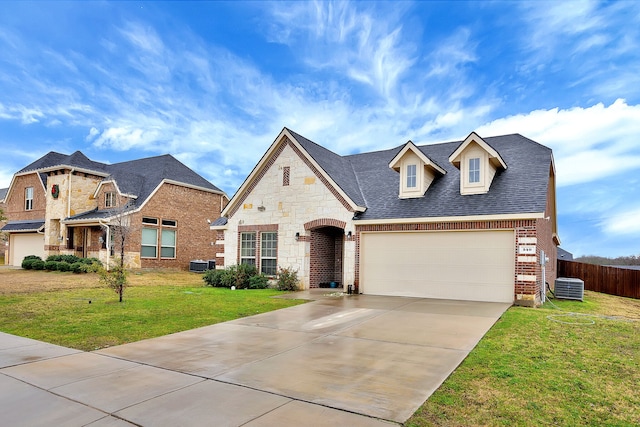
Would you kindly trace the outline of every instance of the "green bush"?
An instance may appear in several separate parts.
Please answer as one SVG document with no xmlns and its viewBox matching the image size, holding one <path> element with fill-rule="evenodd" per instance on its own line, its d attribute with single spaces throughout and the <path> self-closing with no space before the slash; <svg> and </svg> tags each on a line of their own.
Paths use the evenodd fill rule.
<svg viewBox="0 0 640 427">
<path fill-rule="evenodd" d="M 63 272 L 70 271 L 70 266 L 72 265 L 66 262 L 58 262 L 57 269 L 59 271 Z"/>
<path fill-rule="evenodd" d="M 23 260 L 21 265 L 23 269 L 30 269 L 34 268 L 32 266 L 35 261 L 42 261 L 42 260 L 39 256 L 33 255 L 27 255 Z"/>
<path fill-rule="evenodd" d="M 62 261 L 62 255 L 51 255 L 46 258 L 45 263 L 48 262 L 58 262 Z"/>
<path fill-rule="evenodd" d="M 268 278 L 258 272 L 255 266 L 246 264 L 240 264 L 231 266 L 223 270 L 209 270 L 204 273 L 203 278 L 206 286 L 231 288 L 233 286 L 237 289 L 248 289 L 246 288 L 257 289 L 266 288 L 268 283 Z"/>
<path fill-rule="evenodd" d="M 262 273 L 260 273 L 249 278 L 249 288 L 252 289 L 264 289 L 268 287 L 268 276 Z"/>
<path fill-rule="evenodd" d="M 296 291 L 299 289 L 298 284 L 297 270 L 293 270 L 291 267 L 285 268 L 280 267 L 278 270 L 277 284 L 276 286 L 278 290 L 283 291 Z"/>
<path fill-rule="evenodd" d="M 87 265 L 82 262 L 76 262 L 69 265 L 70 271 L 77 274 L 84 273 L 88 272 L 87 271 Z"/>
<path fill-rule="evenodd" d="M 61 255 L 60 258 L 61 258 L 59 261 L 65 262 L 69 264 L 72 264 L 80 261 L 82 259 L 74 255 Z"/>
<path fill-rule="evenodd" d="M 226 287 L 225 283 L 226 281 L 224 276 L 228 274 L 227 270 L 217 269 L 212 270 L 208 270 L 204 273 L 203 278 L 206 286 L 219 287 Z"/>
<path fill-rule="evenodd" d="M 46 261 L 44 264 L 44 269 L 48 271 L 57 271 L 58 269 L 58 265 L 61 263 L 57 261 Z"/>
<path fill-rule="evenodd" d="M 40 259 L 33 260 L 31 267 L 34 270 L 44 270 L 45 268 L 45 263 L 44 261 Z"/>
</svg>

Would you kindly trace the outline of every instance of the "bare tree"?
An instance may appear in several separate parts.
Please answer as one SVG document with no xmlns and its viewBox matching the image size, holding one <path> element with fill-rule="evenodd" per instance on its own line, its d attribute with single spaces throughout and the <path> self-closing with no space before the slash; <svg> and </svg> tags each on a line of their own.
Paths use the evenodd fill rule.
<svg viewBox="0 0 640 427">
<path fill-rule="evenodd" d="M 108 228 L 107 247 L 110 255 L 110 248 L 111 240 L 113 240 L 114 251 L 118 252 L 117 262 L 115 266 L 107 264 L 107 268 L 99 271 L 101 281 L 116 292 L 119 297 L 119 302 L 123 302 L 123 298 L 124 290 L 127 285 L 127 277 L 125 265 L 125 249 L 128 241 L 135 228 L 131 223 L 131 213 L 129 210 L 129 204 L 120 199 L 117 207 L 113 209 L 113 214 L 109 223 Z"/>
</svg>

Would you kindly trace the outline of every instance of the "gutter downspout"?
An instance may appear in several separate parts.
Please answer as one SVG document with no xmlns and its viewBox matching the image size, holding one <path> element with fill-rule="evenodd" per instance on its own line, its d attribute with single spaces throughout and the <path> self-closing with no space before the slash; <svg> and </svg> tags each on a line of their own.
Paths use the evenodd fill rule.
<svg viewBox="0 0 640 427">
<path fill-rule="evenodd" d="M 68 190 L 67 212 L 67 217 L 70 217 L 71 205 L 71 192 L 72 188 L 71 185 L 71 181 L 74 171 L 75 173 L 75 168 L 71 168 L 69 175 Z"/>
</svg>

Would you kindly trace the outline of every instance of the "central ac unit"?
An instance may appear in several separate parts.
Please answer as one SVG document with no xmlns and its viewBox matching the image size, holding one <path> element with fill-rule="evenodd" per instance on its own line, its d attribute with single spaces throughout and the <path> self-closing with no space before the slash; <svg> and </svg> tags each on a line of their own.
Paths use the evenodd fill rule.
<svg viewBox="0 0 640 427">
<path fill-rule="evenodd" d="M 565 299 L 570 299 L 583 301 L 584 295 L 584 283 L 582 280 L 575 278 L 557 278 L 555 281 L 554 294 L 556 298 Z"/>
</svg>

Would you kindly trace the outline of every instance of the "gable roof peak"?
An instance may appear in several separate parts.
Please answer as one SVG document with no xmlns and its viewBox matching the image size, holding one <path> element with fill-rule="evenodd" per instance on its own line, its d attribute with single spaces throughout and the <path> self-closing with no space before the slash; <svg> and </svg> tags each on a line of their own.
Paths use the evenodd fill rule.
<svg viewBox="0 0 640 427">
<path fill-rule="evenodd" d="M 425 166 L 428 166 L 443 175 L 446 174 L 446 170 L 444 169 L 428 156 L 417 146 L 410 140 L 400 149 L 400 150 L 389 163 L 389 168 L 399 171 L 400 167 L 399 163 L 408 151 L 412 152 L 423 162 Z"/>
<path fill-rule="evenodd" d="M 500 167 L 506 170 L 507 169 L 507 165 L 502 158 L 496 149 L 495 149 L 474 131 L 472 131 L 462 142 L 449 157 L 449 162 L 453 164 L 456 168 L 460 168 L 460 164 L 462 153 L 466 150 L 468 146 L 474 143 L 481 147 L 489 156 L 489 160 L 493 163 L 495 167 Z"/>
</svg>

